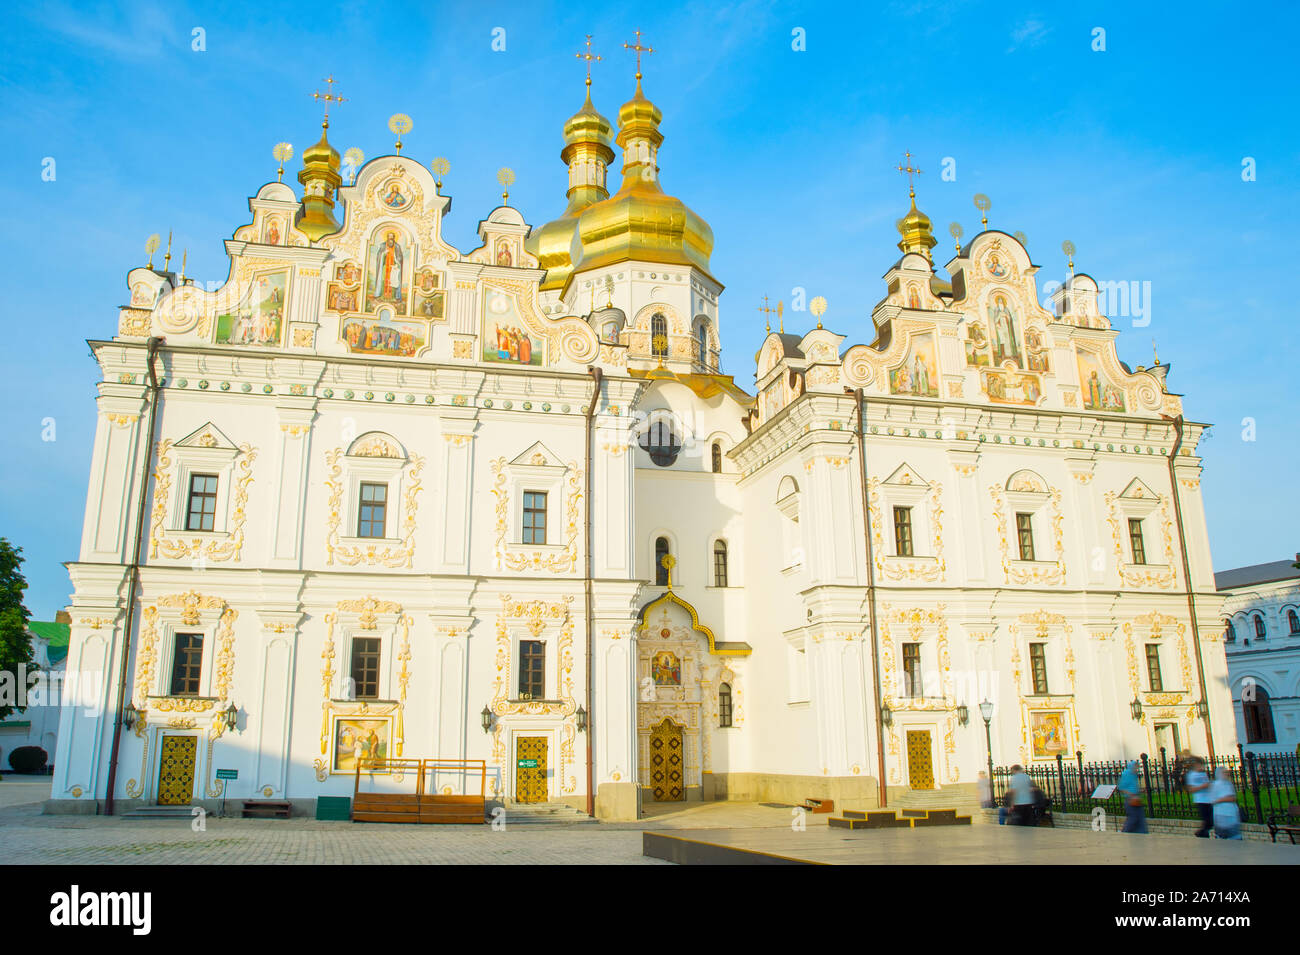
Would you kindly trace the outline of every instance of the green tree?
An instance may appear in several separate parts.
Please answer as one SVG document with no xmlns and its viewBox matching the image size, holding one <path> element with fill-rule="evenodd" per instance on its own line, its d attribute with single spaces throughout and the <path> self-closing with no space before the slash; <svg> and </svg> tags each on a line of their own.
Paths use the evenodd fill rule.
<svg viewBox="0 0 1300 955">
<path fill-rule="evenodd" d="M 14 712 L 21 678 L 26 673 L 19 670 L 23 664 L 30 664 L 33 659 L 33 651 L 27 625 L 31 615 L 23 603 L 23 596 L 28 584 L 19 569 L 23 561 L 21 548 L 12 546 L 6 538 L 0 538 L 0 720 Z"/>
</svg>

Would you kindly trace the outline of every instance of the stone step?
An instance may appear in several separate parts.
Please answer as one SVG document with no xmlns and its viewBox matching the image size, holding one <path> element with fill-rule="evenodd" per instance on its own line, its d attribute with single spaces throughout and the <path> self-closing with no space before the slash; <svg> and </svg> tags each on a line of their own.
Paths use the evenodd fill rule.
<svg viewBox="0 0 1300 955">
<path fill-rule="evenodd" d="M 193 807 L 188 805 L 182 806 L 156 805 L 136 808 L 120 814 L 120 818 L 129 819 L 157 818 L 178 819 L 189 819 L 193 817 Z"/>
</svg>

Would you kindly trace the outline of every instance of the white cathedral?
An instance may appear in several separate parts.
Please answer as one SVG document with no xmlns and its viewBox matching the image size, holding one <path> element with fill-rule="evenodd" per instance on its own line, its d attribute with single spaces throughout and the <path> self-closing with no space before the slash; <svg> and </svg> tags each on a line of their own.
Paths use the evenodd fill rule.
<svg viewBox="0 0 1300 955">
<path fill-rule="evenodd" d="M 1237 742 L 1195 452 L 1206 426 L 1184 420 L 1164 364 L 1131 369 L 1119 360 L 1094 280 L 1072 270 L 1045 310 L 1024 243 L 987 226 L 937 271 L 931 223 L 912 200 L 870 333 L 857 342 L 821 325 L 825 303 L 773 316 L 749 387 L 721 372 L 720 280 L 710 272 L 711 227 L 659 184 L 660 110 L 642 93 L 640 73 L 615 127 L 587 101 L 563 126 L 568 205 L 557 219 L 532 228 L 506 198 L 479 223 L 480 247 L 464 253 L 443 239 L 442 164 L 400 154 L 368 160 L 347 183 L 326 133 L 302 155 L 301 193 L 277 180 L 248 200 L 252 218 L 226 241 L 230 277 L 212 292 L 153 264 L 131 270 L 115 338 L 89 342 L 102 373 L 83 536 L 71 573 L 71 705 L 64 707 L 51 811 L 281 799 L 308 813 L 320 796 L 351 796 L 358 779 L 403 791 L 402 760 L 483 761 L 489 801 L 567 804 L 607 819 L 635 819 L 654 803 L 722 799 L 874 805 L 968 805 L 987 766 L 1121 758 L 1166 748 L 1224 752 Z M 623 182 L 611 196 L 606 173 L 621 149 Z"/>
</svg>

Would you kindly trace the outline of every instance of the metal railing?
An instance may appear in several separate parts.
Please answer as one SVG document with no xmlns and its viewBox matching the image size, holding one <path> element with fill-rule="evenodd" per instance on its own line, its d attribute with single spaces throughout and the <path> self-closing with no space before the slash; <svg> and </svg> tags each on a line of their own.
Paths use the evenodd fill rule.
<svg viewBox="0 0 1300 955">
<path fill-rule="evenodd" d="M 1243 822 L 1266 823 L 1272 815 L 1286 815 L 1289 806 L 1300 805 L 1300 755 L 1245 753 L 1239 744 L 1237 754 L 1207 761 L 1206 771 L 1212 779 L 1219 766 L 1227 769 L 1236 792 Z M 1105 799 L 1091 798 L 1099 785 L 1117 785 L 1130 760 L 1084 762 L 1080 752 L 1072 760 L 1058 754 L 1054 763 L 1030 765 L 1024 770 L 1049 799 L 1052 811 L 1088 814 L 1098 805 L 1123 817 L 1125 810 L 1119 790 Z M 1185 763 L 1162 748 L 1155 757 L 1144 753 L 1136 758 L 1149 818 L 1198 819 L 1199 814 L 1191 794 L 1184 785 Z M 995 805 L 1003 805 L 1012 773 L 1009 767 L 994 768 L 993 791 Z"/>
</svg>

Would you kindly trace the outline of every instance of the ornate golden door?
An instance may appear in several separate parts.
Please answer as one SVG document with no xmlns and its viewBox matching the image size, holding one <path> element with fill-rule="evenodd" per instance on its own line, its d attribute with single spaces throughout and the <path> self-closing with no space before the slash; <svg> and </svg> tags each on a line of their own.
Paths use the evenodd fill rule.
<svg viewBox="0 0 1300 955">
<path fill-rule="evenodd" d="M 523 803 L 543 803 L 548 800 L 547 777 L 547 765 L 548 741 L 547 737 L 516 737 L 516 772 L 515 795 L 516 801 Z"/>
<path fill-rule="evenodd" d="M 680 801 L 684 799 L 683 777 L 684 751 L 682 727 L 666 717 L 661 723 L 651 728 L 650 747 L 650 761 L 652 792 L 655 801 Z"/>
<path fill-rule="evenodd" d="M 913 789 L 935 789 L 932 758 L 931 733 L 927 730 L 910 730 L 906 732 L 907 742 L 909 786 Z"/>
<path fill-rule="evenodd" d="M 161 745 L 157 801 L 159 805 L 189 805 L 193 794 L 197 745 L 197 737 L 192 735 L 163 735 Z"/>
</svg>

